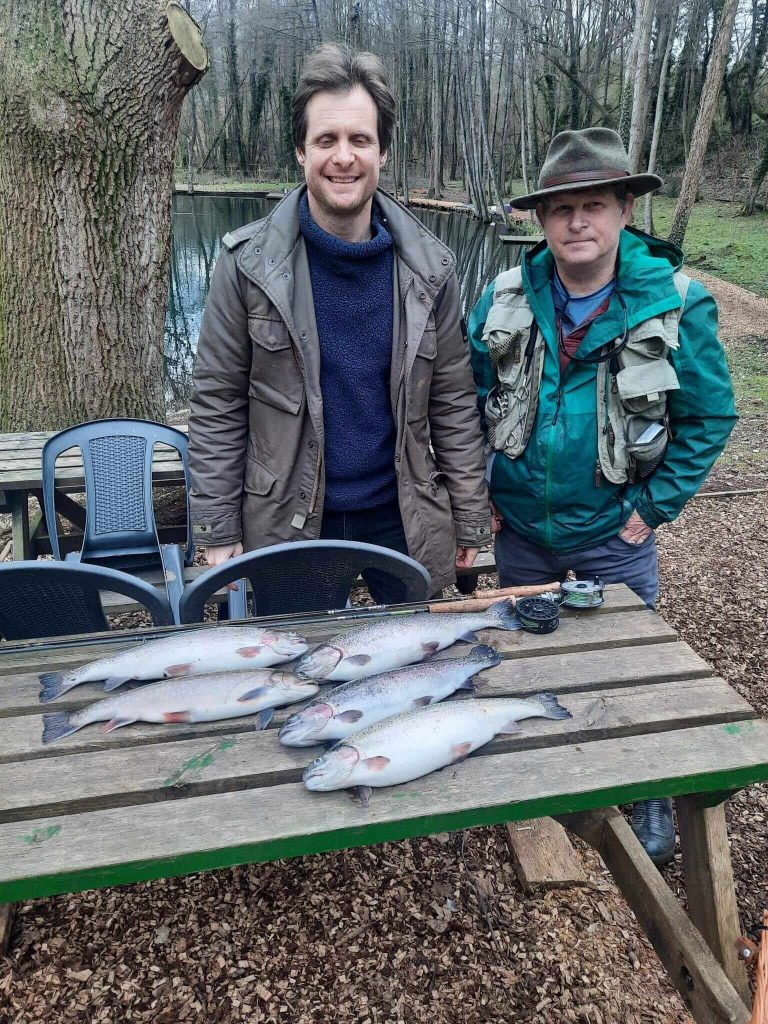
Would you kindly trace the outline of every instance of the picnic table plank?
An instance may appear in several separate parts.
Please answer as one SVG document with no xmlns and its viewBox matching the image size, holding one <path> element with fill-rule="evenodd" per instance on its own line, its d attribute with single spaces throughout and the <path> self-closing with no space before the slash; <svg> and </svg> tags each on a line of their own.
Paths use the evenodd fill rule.
<svg viewBox="0 0 768 1024">
<path fill-rule="evenodd" d="M 585 688 L 595 691 L 624 683 L 661 682 L 714 675 L 711 667 L 682 642 L 624 648 L 620 659 L 613 651 L 572 652 L 565 654 L 546 654 L 531 660 L 505 659 L 491 671 L 482 672 L 475 679 L 483 695 L 494 696 L 547 690 L 560 694 Z M 43 706 L 39 703 L 39 678 L 36 672 L 0 676 L 0 718 L 26 714 L 40 714 L 43 709 L 69 711 L 75 710 L 107 695 L 101 683 L 83 684 L 68 691 L 55 701 Z M 462 653 L 461 648 L 449 648 L 453 657 Z"/>
<path fill-rule="evenodd" d="M 491 645 L 503 655 L 513 658 L 529 658 L 554 653 L 563 653 L 675 642 L 678 638 L 674 630 L 648 608 L 631 615 L 609 609 L 600 615 L 564 610 L 559 627 L 553 634 L 542 636 L 520 630 L 512 632 L 490 629 L 478 631 L 479 642 Z M 119 634 L 112 634 L 112 638 L 73 646 L 66 645 L 50 649 L 9 649 L 0 660 L 0 676 L 18 672 L 50 671 L 107 656 L 129 647 L 138 641 L 127 639 L 123 644 Z M 343 616 L 333 621 L 326 619 L 319 623 L 287 622 L 283 628 L 290 628 L 306 637 L 312 643 L 319 643 L 371 620 L 366 616 L 355 620 Z M 152 631 L 155 636 L 165 635 L 174 631 L 174 627 Z M 205 628 L 202 623 L 193 628 Z"/>
<path fill-rule="evenodd" d="M 139 723 L 106 735 L 94 724 L 57 743 L 41 746 L 42 720 L 38 717 L 4 720 L 0 738 L 3 760 L 12 763 L 0 763 L 0 821 L 169 798 L 192 792 L 206 793 L 298 782 L 304 768 L 318 753 L 319 747 L 291 748 L 278 743 L 277 728 L 296 708 L 278 709 L 273 727 L 263 732 L 255 731 L 253 717 L 189 726 L 162 726 Z M 573 718 L 564 720 L 530 719 L 523 722 L 521 732 L 494 740 L 471 756 L 484 757 L 517 750 L 530 750 L 719 723 L 737 723 L 753 718 L 752 708 L 720 679 L 713 678 L 603 691 L 598 695 L 588 691 L 571 694 L 565 703 Z"/>
<path fill-rule="evenodd" d="M 0 824 L 0 903 L 305 854 L 536 817 L 592 809 L 646 798 L 734 788 L 767 780 L 768 722 L 749 722 L 688 728 L 681 744 L 679 730 L 558 747 L 472 758 L 447 770 L 375 794 L 368 809 L 356 806 L 345 793 L 311 794 L 298 783 L 126 807 Z"/>
</svg>

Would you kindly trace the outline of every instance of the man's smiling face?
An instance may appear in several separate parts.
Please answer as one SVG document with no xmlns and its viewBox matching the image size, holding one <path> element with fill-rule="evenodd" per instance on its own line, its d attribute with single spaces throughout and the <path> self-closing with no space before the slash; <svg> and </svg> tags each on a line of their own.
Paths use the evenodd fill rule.
<svg viewBox="0 0 768 1024">
<path fill-rule="evenodd" d="M 386 153 L 381 152 L 378 139 L 377 108 L 370 94 L 360 85 L 345 93 L 323 91 L 314 95 L 307 104 L 306 113 L 307 130 L 303 149 L 297 149 L 297 159 L 304 169 L 310 200 L 310 208 L 317 219 L 316 212 L 334 221 L 357 217 L 369 203 L 378 185 L 380 169 L 386 160 Z"/>
</svg>

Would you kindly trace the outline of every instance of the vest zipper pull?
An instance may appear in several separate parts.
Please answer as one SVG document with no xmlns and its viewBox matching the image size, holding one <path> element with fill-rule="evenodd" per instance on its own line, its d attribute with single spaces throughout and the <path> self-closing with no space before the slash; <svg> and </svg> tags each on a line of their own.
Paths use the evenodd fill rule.
<svg viewBox="0 0 768 1024">
<path fill-rule="evenodd" d="M 595 487 L 600 487 L 602 480 L 602 472 L 600 462 L 598 458 L 595 469 L 595 474 L 594 479 Z"/>
</svg>

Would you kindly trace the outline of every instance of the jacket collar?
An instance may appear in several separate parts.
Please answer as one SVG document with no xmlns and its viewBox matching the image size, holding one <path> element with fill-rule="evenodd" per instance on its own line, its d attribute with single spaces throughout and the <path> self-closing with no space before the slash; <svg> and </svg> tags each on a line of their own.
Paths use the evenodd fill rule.
<svg viewBox="0 0 768 1024">
<path fill-rule="evenodd" d="M 299 208 L 306 186 L 300 185 L 289 193 L 268 216 L 258 223 L 250 240 L 237 251 L 236 259 L 239 269 L 256 284 L 264 283 L 273 292 L 284 292 L 285 273 L 292 279 L 293 260 L 300 239 Z M 416 279 L 420 289 L 435 297 L 455 267 L 455 258 L 450 250 L 402 205 L 379 188 L 375 195 L 384 222 L 393 239 L 397 256 Z"/>
<path fill-rule="evenodd" d="M 627 325 L 629 329 L 651 318 L 680 307 L 681 301 L 672 277 L 682 264 L 682 252 L 671 243 L 658 239 L 632 228 L 626 228 L 621 231 L 618 259 L 617 286 L 627 306 Z M 523 259 L 522 272 L 524 290 L 542 331 L 555 339 L 555 312 L 551 288 L 554 260 L 545 240 L 533 248 Z M 582 355 L 596 352 L 605 344 L 624 333 L 624 315 L 620 303 L 614 294 L 607 311 L 593 322 L 579 350 Z"/>
</svg>

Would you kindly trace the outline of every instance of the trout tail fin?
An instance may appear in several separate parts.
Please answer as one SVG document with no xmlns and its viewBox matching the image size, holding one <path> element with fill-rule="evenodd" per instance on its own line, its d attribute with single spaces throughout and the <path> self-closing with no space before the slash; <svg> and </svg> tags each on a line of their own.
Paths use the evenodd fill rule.
<svg viewBox="0 0 768 1024">
<path fill-rule="evenodd" d="M 559 702 L 555 694 L 550 692 L 536 694 L 533 699 L 542 706 L 542 716 L 551 719 L 567 719 L 572 717 L 572 714 L 564 707 Z"/>
<path fill-rule="evenodd" d="M 73 724 L 72 720 L 69 714 L 61 712 L 57 713 L 47 714 L 43 716 L 43 728 L 42 741 L 44 745 L 66 737 L 76 732 L 80 728 L 80 724 Z"/>
<path fill-rule="evenodd" d="M 494 603 L 489 607 L 488 612 L 493 620 L 490 624 L 494 627 L 510 631 L 520 629 L 520 623 L 516 614 L 514 599 L 506 598 Z"/>
<path fill-rule="evenodd" d="M 39 677 L 41 687 L 39 699 L 41 703 L 48 702 L 58 697 L 70 687 L 64 686 L 65 672 L 43 672 Z"/>
</svg>

